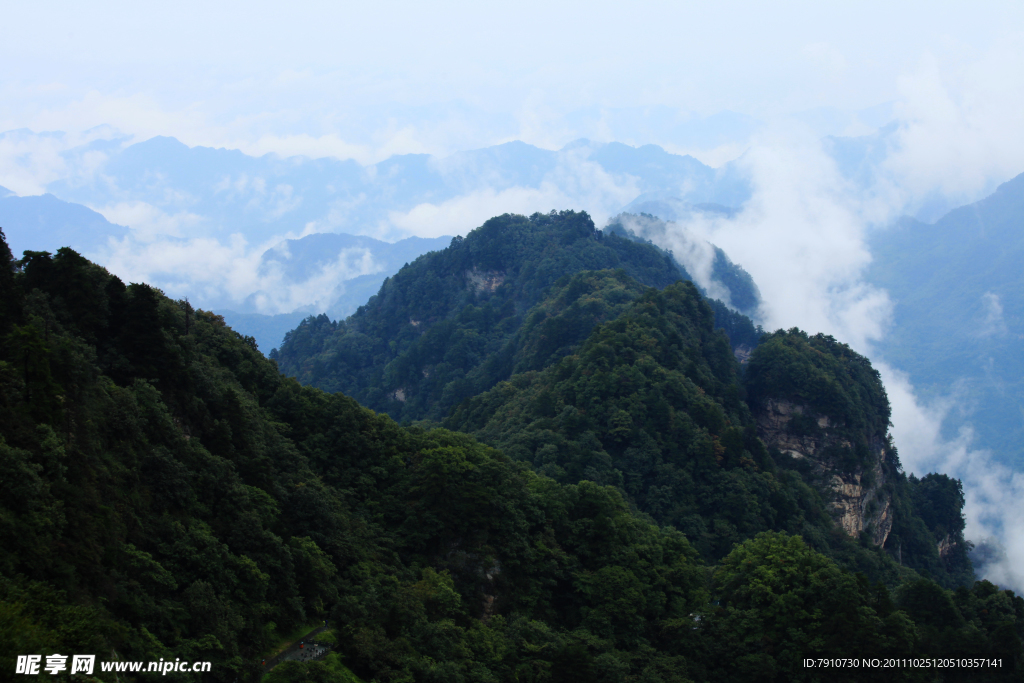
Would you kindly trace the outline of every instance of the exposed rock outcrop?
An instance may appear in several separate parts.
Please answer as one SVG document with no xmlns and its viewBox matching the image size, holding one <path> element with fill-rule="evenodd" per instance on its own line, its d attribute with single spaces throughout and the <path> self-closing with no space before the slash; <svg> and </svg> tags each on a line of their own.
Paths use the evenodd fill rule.
<svg viewBox="0 0 1024 683">
<path fill-rule="evenodd" d="M 479 293 L 484 292 L 494 292 L 505 280 L 505 273 L 500 271 L 481 271 L 474 267 L 465 273 L 469 287 Z"/>
<path fill-rule="evenodd" d="M 893 512 L 891 495 L 885 488 L 886 479 L 883 464 L 886 458 L 887 442 L 879 435 L 866 435 L 868 454 L 866 462 L 850 468 L 849 463 L 863 459 L 847 457 L 854 448 L 849 438 L 842 437 L 827 416 L 815 414 L 807 407 L 783 400 L 768 399 L 757 412 L 758 434 L 769 447 L 773 446 L 790 457 L 807 461 L 811 471 L 829 502 L 830 509 L 838 524 L 852 537 L 866 530 L 876 545 L 883 545 L 893 526 Z"/>
<path fill-rule="evenodd" d="M 734 350 L 734 356 L 741 365 L 745 365 L 749 361 L 752 351 L 751 347 L 747 345 L 739 345 Z"/>
<path fill-rule="evenodd" d="M 951 534 L 946 534 L 944 538 L 938 543 L 937 548 L 940 559 L 945 560 L 958 548 L 958 542 L 953 538 Z"/>
</svg>

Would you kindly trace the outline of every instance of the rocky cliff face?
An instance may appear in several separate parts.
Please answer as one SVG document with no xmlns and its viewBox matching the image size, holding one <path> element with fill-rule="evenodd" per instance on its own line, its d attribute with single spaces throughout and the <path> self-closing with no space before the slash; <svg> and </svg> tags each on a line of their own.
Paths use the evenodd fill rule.
<svg viewBox="0 0 1024 683">
<path fill-rule="evenodd" d="M 937 549 L 940 559 L 947 560 L 955 553 L 959 545 L 958 541 L 950 534 L 946 534 L 942 540 L 937 545 Z"/>
<path fill-rule="evenodd" d="M 891 530 L 893 522 L 892 499 L 885 487 L 886 480 L 883 465 L 886 455 L 886 442 L 880 435 L 869 435 L 866 440 L 869 453 L 866 464 L 850 468 L 848 463 L 858 459 L 846 457 L 854 447 L 850 440 L 840 435 L 827 416 L 815 414 L 807 407 L 787 401 L 768 399 L 756 414 L 759 435 L 765 443 L 794 458 L 806 461 L 823 494 L 827 497 L 833 515 L 839 525 L 852 537 L 866 530 L 876 545 L 883 545 Z"/>
</svg>

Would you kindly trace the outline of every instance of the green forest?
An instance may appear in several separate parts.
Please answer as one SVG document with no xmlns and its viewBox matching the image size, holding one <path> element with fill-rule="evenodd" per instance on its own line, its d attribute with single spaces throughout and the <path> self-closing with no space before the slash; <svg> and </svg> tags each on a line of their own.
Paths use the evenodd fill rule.
<svg viewBox="0 0 1024 683">
<path fill-rule="evenodd" d="M 0 237 L 0 670 L 13 672 L 18 654 L 95 653 L 98 660 L 210 660 L 210 674 L 171 674 L 180 681 L 442 682 L 932 681 L 1021 680 L 1024 599 L 974 576 L 967 553 L 961 483 L 938 472 L 919 478 L 904 473 L 888 434 L 890 407 L 878 375 L 867 360 L 836 339 L 795 329 L 768 334 L 697 289 L 670 255 L 630 237 L 598 231 L 585 213 L 495 217 L 447 249 L 422 256 L 385 282 L 378 295 L 346 321 L 311 316 L 268 358 L 216 316 L 141 283 L 128 284 L 69 249 L 13 255 Z M 855 476 L 885 504 L 858 535 L 839 526 L 825 468 L 839 476 Z M 323 661 L 282 663 L 266 676 L 260 662 L 285 635 L 311 629 L 327 619 L 336 646 Z M 806 668 L 806 658 L 996 658 L 1001 668 Z M 791 438 L 822 445 L 817 461 L 783 452 L 764 430 L 768 406 L 800 405 L 787 426 Z M 46 680 L 115 680 L 114 674 L 74 675 L 62 672 Z"/>
</svg>

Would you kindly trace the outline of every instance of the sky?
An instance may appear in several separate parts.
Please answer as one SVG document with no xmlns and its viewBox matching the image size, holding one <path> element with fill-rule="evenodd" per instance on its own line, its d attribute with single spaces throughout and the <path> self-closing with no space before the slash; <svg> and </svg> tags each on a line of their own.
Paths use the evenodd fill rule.
<svg viewBox="0 0 1024 683">
<path fill-rule="evenodd" d="M 0 129 L 80 131 L 104 124 L 137 136 L 172 135 L 191 145 L 225 146 L 251 152 L 328 154 L 373 162 L 403 152 L 447 153 L 518 139 L 552 149 L 578 137 L 658 144 L 681 151 L 708 143 L 673 128 L 727 111 L 761 120 L 805 112 L 829 133 L 868 131 L 869 127 L 848 115 L 898 101 L 907 94 L 903 78 L 930 66 L 953 78 L 1003 45 L 1019 45 L 1024 9 L 1020 3 L 755 3 L 751 2 L 687 3 L 530 2 L 502 5 L 469 2 L 265 3 L 7 2 L 0 32 L 0 54 L 7 69 L 0 81 Z M 696 149 L 716 163 L 735 150 Z"/>
<path fill-rule="evenodd" d="M 441 156 L 516 140 L 555 150 L 578 138 L 638 145 L 653 143 L 716 167 L 738 158 L 753 177 L 754 197 L 734 219 L 699 220 L 687 229 L 716 243 L 751 273 L 765 297 L 765 325 L 831 333 L 868 355 L 891 324 L 892 301 L 861 279 L 870 259 L 867 232 L 940 195 L 958 204 L 976 200 L 1024 169 L 1024 68 L 1024 3 L 903 2 L 651 2 L 645 3 L 553 2 L 502 4 L 459 2 L 297 3 L 4 2 L 0 39 L 0 130 L 65 131 L 64 138 L 0 147 L 0 182 L 21 194 L 36 194 L 65 172 L 59 152 L 89 138 L 123 136 L 139 142 L 155 135 L 173 136 L 187 144 L 239 149 L 249 154 L 332 156 L 372 164 L 395 154 L 424 153 Z M 923 404 L 900 371 L 880 364 L 894 407 L 894 431 L 904 464 L 920 474 L 937 469 L 965 478 L 970 536 L 978 539 L 1004 531 L 1006 561 L 992 571 L 1003 583 L 1024 589 L 1024 541 L 1021 474 L 995 469 L 987 453 L 973 449 L 969 430 L 950 442 L 939 430 L 949 399 Z M 465 196 L 393 215 L 389 234 L 463 234 L 491 214 L 582 207 L 602 216 L 631 200 L 629 183 L 597 176 L 583 163 L 562 171 L 541 189 L 480 187 Z M 264 245 L 200 236 L 165 248 L 150 235 L 146 244 L 122 243 L 111 258 L 140 277 L 173 263 L 202 263 L 201 270 L 258 288 L 253 273 Z M 901 122 L 895 145 L 866 184 L 853 186 L 842 176 L 821 145 L 822 135 L 866 135 L 892 120 Z M 138 203 L 95 209 L 154 234 L 171 218 Z"/>
</svg>

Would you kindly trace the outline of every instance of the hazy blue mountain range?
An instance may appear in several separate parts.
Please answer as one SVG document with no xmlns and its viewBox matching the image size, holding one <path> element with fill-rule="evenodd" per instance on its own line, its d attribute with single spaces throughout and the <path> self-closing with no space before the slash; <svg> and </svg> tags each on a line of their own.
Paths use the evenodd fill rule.
<svg viewBox="0 0 1024 683">
<path fill-rule="evenodd" d="M 92 253 L 107 243 L 108 238 L 124 238 L 130 230 L 122 226 L 111 223 L 100 214 L 82 205 L 63 201 L 51 194 L 22 197 L 16 195 L 5 188 L 0 188 L 0 225 L 7 235 L 12 252 L 19 255 L 26 249 L 55 251 L 62 246 L 71 246 L 82 253 Z"/>
<path fill-rule="evenodd" d="M 750 194 L 748 182 L 730 164 L 717 171 L 689 156 L 672 154 L 653 144 L 636 148 L 620 143 L 597 144 L 582 139 L 553 152 L 518 141 L 438 158 L 423 154 L 397 155 L 368 167 L 354 161 L 325 158 L 249 156 L 237 150 L 190 147 L 170 137 L 156 137 L 121 149 L 104 140 L 65 153 L 71 162 L 91 151 L 107 155 L 99 171 L 86 178 L 66 178 L 50 184 L 47 189 L 63 199 L 104 207 L 122 202 L 146 202 L 172 215 L 186 213 L 199 217 L 192 228 L 207 235 L 241 232 L 253 243 L 285 232 L 301 232 L 306 225 L 315 221 L 319 232 L 369 232 L 392 212 L 407 211 L 423 202 L 438 203 L 483 188 L 498 191 L 512 187 L 537 187 L 566 160 L 587 159 L 618 179 L 632 178 L 641 192 L 689 187 L 681 198 L 694 203 L 715 202 L 738 207 Z"/>
<path fill-rule="evenodd" d="M 300 239 L 285 240 L 263 254 L 259 271 L 270 289 L 304 288 L 310 290 L 310 301 L 323 302 L 322 307 L 310 302 L 284 314 L 266 315 L 258 313 L 257 300 L 274 292 L 256 292 L 240 303 L 223 298 L 195 302 L 206 308 L 213 308 L 242 333 L 254 337 L 265 354 L 280 343 L 284 334 L 310 313 L 327 312 L 333 319 L 347 317 L 376 293 L 385 279 L 422 254 L 447 247 L 451 236 L 432 238 L 409 237 L 393 244 L 365 236 L 329 233 L 308 235 Z M 51 194 L 22 197 L 0 186 L 0 226 L 8 236 L 12 252 L 19 255 L 27 249 L 55 252 L 64 245 L 86 254 L 93 254 L 106 245 L 109 238 L 122 239 L 130 233 L 130 229 L 109 222 L 100 214 L 83 205 L 62 201 Z M 325 280 L 330 286 L 325 292 L 320 286 Z"/>
<path fill-rule="evenodd" d="M 742 157 L 715 170 L 690 156 L 671 153 L 655 145 L 634 146 L 578 140 L 558 150 L 545 150 L 519 141 L 437 157 L 424 154 L 397 155 L 372 165 L 331 158 L 251 156 L 238 150 L 190 147 L 171 137 L 157 137 L 131 145 L 125 136 L 96 141 L 61 152 L 67 172 L 45 188 L 58 198 L 103 210 L 143 202 L 170 216 L 180 236 L 226 236 L 241 232 L 252 245 L 281 235 L 315 231 L 379 235 L 400 230 L 389 224 L 392 214 L 406 212 L 423 203 L 437 204 L 480 190 L 497 192 L 514 187 L 537 188 L 567 172 L 576 173 L 584 160 L 619 183 L 632 183 L 639 195 L 622 210 L 647 213 L 671 220 L 683 217 L 680 208 L 719 205 L 727 211 L 740 208 L 752 192 Z M 835 160 L 843 176 L 866 191 L 884 174 L 884 162 L 898 144 L 899 125 L 893 122 L 864 137 L 824 137 L 825 149 Z M 920 220 L 933 220 L 953 206 L 954 199 L 934 194 L 907 210 Z M 9 131 L 0 138 L 59 137 L 59 133 Z"/>
<path fill-rule="evenodd" d="M 400 268 L 423 254 L 447 247 L 452 238 L 448 236 L 433 238 L 410 237 L 392 244 L 368 237 L 334 233 L 308 235 L 300 239 L 286 240 L 263 254 L 259 273 L 279 287 L 316 287 L 318 275 L 337 267 L 367 266 L 374 270 L 340 282 L 331 291 L 319 293 L 324 306 L 306 305 L 288 313 L 269 315 L 258 313 L 257 298 L 268 293 L 254 293 L 239 307 L 217 310 L 229 325 L 244 335 L 254 337 L 261 351 L 266 354 L 280 345 L 286 333 L 297 326 L 301 320 L 311 314 L 326 312 L 333 320 L 346 318 L 378 291 L 386 278 L 397 272 Z"/>
<path fill-rule="evenodd" d="M 870 240 L 874 261 L 868 275 L 871 282 L 888 290 L 896 305 L 893 328 L 880 346 L 884 359 L 909 373 L 914 385 L 927 395 L 943 395 L 956 385 L 956 406 L 946 427 L 953 431 L 968 420 L 975 428 L 979 446 L 991 448 L 997 457 L 1018 469 L 1024 466 L 1024 246 L 1024 173 L 998 187 L 995 193 L 979 202 L 953 210 L 931 225 L 907 217 L 892 228 L 875 232 Z"/>
<path fill-rule="evenodd" d="M 442 249 L 449 245 L 453 236 L 443 236 L 435 238 L 410 237 L 394 243 L 389 243 L 369 237 L 337 233 L 322 233 L 309 235 L 299 239 L 286 240 L 263 254 L 260 269 L 261 274 L 267 274 L 276 269 L 290 280 L 297 282 L 309 277 L 311 269 L 327 267 L 338 262 L 338 255 L 344 253 L 368 253 L 376 266 L 383 272 L 396 272 L 398 268 L 427 252 Z"/>
<path fill-rule="evenodd" d="M 283 240 L 262 255 L 258 273 L 264 286 L 240 302 L 225 296 L 196 298 L 195 305 L 217 311 L 242 334 L 254 337 L 264 354 L 279 346 L 284 334 L 308 314 L 326 313 L 333 320 L 343 320 L 378 291 L 385 279 L 422 254 L 447 247 L 452 237 L 427 238 L 411 237 L 393 244 L 365 236 L 336 233 L 317 233 L 298 239 Z M 10 193 L 0 201 L 0 206 L 19 210 L 0 215 L 17 254 L 22 243 L 43 244 L 50 252 L 67 245 L 89 255 L 112 237 L 123 238 L 129 230 L 109 222 L 87 207 L 58 200 L 55 196 L 18 197 Z M 636 149 L 615 142 L 598 149 L 594 157 L 616 173 L 636 162 L 648 176 L 662 183 L 685 182 L 686 177 L 699 178 L 708 197 L 730 200 L 716 195 L 716 172 L 689 157 L 674 156 L 652 145 Z M 517 142 L 459 155 L 447 167 L 472 176 L 481 176 L 500 166 L 515 170 L 509 182 L 519 185 L 537 183 L 555 166 L 554 153 Z M 753 315 L 759 301 L 753 281 L 731 282 L 733 265 L 724 253 L 717 249 L 713 277 L 724 287 L 718 295 L 746 314 Z M 246 162 L 253 159 L 238 152 L 199 149 L 200 162 L 208 152 L 226 152 L 223 158 Z M 734 188 L 732 200 L 742 202 L 742 180 L 734 174 L 726 185 Z M 147 171 L 137 166 L 131 176 L 142 184 L 142 177 L 164 178 L 162 171 Z M 694 210 L 732 211 L 718 204 L 700 203 Z M 176 142 L 168 146 L 174 151 L 194 151 Z M 640 197 L 664 196 L 653 190 Z M 191 169 L 200 174 L 202 163 Z M 268 310 L 282 311 L 275 314 L 262 314 Z"/>
<path fill-rule="evenodd" d="M 739 211 L 735 207 L 711 202 L 692 204 L 680 199 L 673 192 L 656 191 L 643 193 L 623 208 L 624 213 L 643 214 L 649 214 L 670 222 L 681 221 L 692 217 L 696 214 L 715 214 L 731 218 Z"/>
</svg>

